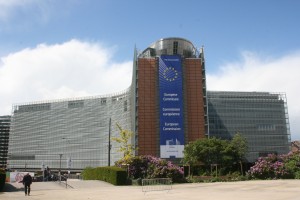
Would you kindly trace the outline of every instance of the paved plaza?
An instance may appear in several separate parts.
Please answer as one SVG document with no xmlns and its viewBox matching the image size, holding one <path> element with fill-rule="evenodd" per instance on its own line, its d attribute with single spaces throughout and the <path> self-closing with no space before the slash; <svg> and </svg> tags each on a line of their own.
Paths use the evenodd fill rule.
<svg viewBox="0 0 300 200">
<path fill-rule="evenodd" d="M 25 196 L 22 184 L 18 183 L 10 184 L 6 184 L 5 188 L 6 192 L 0 193 L 0 200 L 20 200 L 24 199 L 41 200 L 174 200 L 178 199 L 187 200 L 242 200 L 300 200 L 300 180 L 280 180 L 258 181 L 228 182 L 207 183 L 177 184 L 173 185 L 171 190 L 167 191 L 153 191 L 144 193 L 141 186 L 114 186 L 105 182 L 97 181 L 70 180 L 68 182 L 73 188 L 66 189 L 64 185 L 59 185 L 59 183 L 51 182 L 34 182 L 32 185 L 32 189 L 31 196 Z"/>
</svg>

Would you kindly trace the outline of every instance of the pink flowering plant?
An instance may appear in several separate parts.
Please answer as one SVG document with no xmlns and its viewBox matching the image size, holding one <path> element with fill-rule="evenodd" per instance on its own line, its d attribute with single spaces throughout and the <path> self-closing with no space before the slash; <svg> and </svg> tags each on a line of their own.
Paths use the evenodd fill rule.
<svg viewBox="0 0 300 200">
<path fill-rule="evenodd" d="M 129 175 L 132 179 L 159 178 L 172 178 L 173 183 L 174 182 L 183 182 L 184 180 L 184 175 L 183 168 L 180 167 L 176 165 L 169 161 L 159 158 L 152 156 L 136 156 L 127 161 L 128 171 Z M 124 167 L 124 161 L 123 163 L 122 160 L 116 163 L 117 166 L 123 165 Z"/>
<path fill-rule="evenodd" d="M 260 157 L 250 169 L 247 174 L 251 177 L 249 178 L 258 179 L 277 179 L 296 178 L 300 178 L 300 173 L 299 167 L 300 159 L 299 152 L 292 153 L 281 155 L 270 154 L 266 157 Z"/>
</svg>

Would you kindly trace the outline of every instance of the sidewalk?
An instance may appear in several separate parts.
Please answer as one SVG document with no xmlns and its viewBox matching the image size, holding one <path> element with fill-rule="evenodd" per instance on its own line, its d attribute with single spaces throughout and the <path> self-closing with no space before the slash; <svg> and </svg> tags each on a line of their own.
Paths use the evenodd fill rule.
<svg viewBox="0 0 300 200">
<path fill-rule="evenodd" d="M 115 200 L 174 200 L 178 199 L 191 200 L 201 199 L 210 200 L 278 200 L 300 200 L 300 180 L 282 180 L 260 181 L 228 182 L 183 184 L 174 184 L 171 191 L 155 191 L 143 193 L 141 186 L 116 186 L 100 181 L 78 181 L 68 181 L 73 188 L 74 189 L 66 189 L 65 187 L 53 182 L 33 183 L 32 188 L 31 196 L 25 196 L 22 185 L 12 184 L 12 186 L 16 188 L 16 190 L 9 192 L 0 193 L 0 199 L 10 200 L 25 199 L 62 200 Z"/>
</svg>

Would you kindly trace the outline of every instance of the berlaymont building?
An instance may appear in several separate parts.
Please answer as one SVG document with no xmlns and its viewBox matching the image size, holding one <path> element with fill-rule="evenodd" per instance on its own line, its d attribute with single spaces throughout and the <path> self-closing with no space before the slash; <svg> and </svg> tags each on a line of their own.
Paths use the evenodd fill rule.
<svg viewBox="0 0 300 200">
<path fill-rule="evenodd" d="M 173 160 L 180 160 L 183 156 L 184 146 L 190 142 L 208 137 L 216 137 L 226 139 L 230 139 L 239 131 L 247 140 L 249 148 L 247 155 L 248 162 L 253 162 L 260 156 L 270 153 L 284 154 L 290 152 L 290 136 L 286 97 L 284 93 L 254 92 L 231 92 L 207 91 L 204 52 L 202 48 L 198 49 L 188 40 L 181 38 L 164 38 L 153 43 L 142 52 L 134 51 L 132 82 L 131 86 L 127 89 L 118 93 L 99 96 L 15 104 L 12 111 L 8 150 L 7 167 L 11 169 L 28 170 L 37 170 L 46 165 L 52 169 L 81 170 L 86 167 L 107 166 L 112 165 L 122 157 L 117 144 L 110 138 L 119 136 L 119 132 L 116 126 L 117 123 L 124 129 L 131 130 L 133 135 L 131 143 L 137 147 L 134 155 L 150 155 Z"/>
</svg>

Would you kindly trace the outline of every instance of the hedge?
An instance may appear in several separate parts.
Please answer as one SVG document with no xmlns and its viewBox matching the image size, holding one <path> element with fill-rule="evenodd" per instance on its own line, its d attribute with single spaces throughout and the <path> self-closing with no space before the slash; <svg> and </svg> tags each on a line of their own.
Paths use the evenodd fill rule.
<svg viewBox="0 0 300 200">
<path fill-rule="evenodd" d="M 99 180 L 104 181 L 110 183 L 114 185 L 126 185 L 127 179 L 127 174 L 126 170 L 123 169 L 118 167 L 101 167 L 93 168 L 89 167 L 85 169 L 84 169 L 82 173 L 83 179 L 86 180 Z"/>
<path fill-rule="evenodd" d="M 2 191 L 5 185 L 6 174 L 4 170 L 0 169 L 0 191 Z"/>
</svg>

